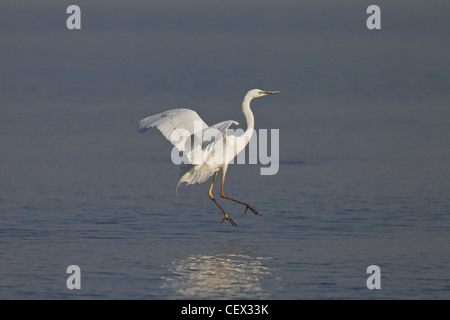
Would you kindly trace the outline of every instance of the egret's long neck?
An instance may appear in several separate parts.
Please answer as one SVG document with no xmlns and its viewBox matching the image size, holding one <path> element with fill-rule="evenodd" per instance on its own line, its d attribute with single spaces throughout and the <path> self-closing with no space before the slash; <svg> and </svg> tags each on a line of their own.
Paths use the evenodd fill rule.
<svg viewBox="0 0 450 320">
<path fill-rule="evenodd" d="M 252 132 L 253 134 L 254 124 L 254 116 L 250 108 L 250 103 L 253 98 L 248 96 L 245 96 L 245 97 L 242 104 L 242 110 L 246 119 L 247 125 L 247 129 L 245 133 L 246 134 L 251 136 Z"/>
</svg>

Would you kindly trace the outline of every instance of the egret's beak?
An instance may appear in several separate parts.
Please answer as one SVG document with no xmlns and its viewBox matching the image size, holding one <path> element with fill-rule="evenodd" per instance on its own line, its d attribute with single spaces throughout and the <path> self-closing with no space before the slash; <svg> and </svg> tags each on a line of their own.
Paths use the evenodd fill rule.
<svg viewBox="0 0 450 320">
<path fill-rule="evenodd" d="M 264 91 L 265 94 L 276 94 L 280 93 L 280 91 Z"/>
</svg>

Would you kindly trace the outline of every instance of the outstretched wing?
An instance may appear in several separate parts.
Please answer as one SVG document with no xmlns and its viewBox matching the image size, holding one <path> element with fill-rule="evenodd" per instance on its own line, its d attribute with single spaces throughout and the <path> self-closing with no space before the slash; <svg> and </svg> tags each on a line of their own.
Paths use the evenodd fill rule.
<svg viewBox="0 0 450 320">
<path fill-rule="evenodd" d="M 195 133 L 191 136 L 191 139 L 187 140 L 185 148 L 187 158 L 191 164 L 199 165 L 205 163 L 211 155 L 212 152 L 219 142 L 219 148 L 223 146 L 224 140 L 223 138 L 227 130 L 231 124 L 238 124 L 238 122 L 231 120 L 227 120 L 214 125 L 203 130 Z M 224 159 L 216 159 L 219 161 L 224 161 Z"/>
<path fill-rule="evenodd" d="M 238 124 L 238 122 L 231 120 L 224 121 L 209 127 L 198 115 L 195 111 L 188 109 L 172 109 L 143 119 L 138 122 L 137 131 L 141 133 L 145 132 L 150 128 L 155 127 L 180 151 L 184 152 L 191 164 L 198 165 L 204 163 L 209 157 L 216 144 L 221 141 L 227 130 L 231 124 Z"/>
<path fill-rule="evenodd" d="M 209 151 L 213 149 L 214 149 L 214 147 L 223 136 L 226 135 L 226 130 L 233 124 L 234 124 L 238 125 L 239 123 L 235 121 L 231 120 L 227 120 L 214 125 L 208 128 L 203 130 L 202 145 L 201 147 L 203 151 Z"/>
<path fill-rule="evenodd" d="M 167 139 L 180 151 L 185 151 L 186 143 L 187 139 L 196 132 L 201 131 L 209 127 L 207 125 L 194 110 L 180 108 L 178 109 L 174 109 L 159 113 L 155 115 L 147 117 L 139 121 L 137 129 L 138 132 L 142 133 L 155 126 L 164 136 Z"/>
</svg>

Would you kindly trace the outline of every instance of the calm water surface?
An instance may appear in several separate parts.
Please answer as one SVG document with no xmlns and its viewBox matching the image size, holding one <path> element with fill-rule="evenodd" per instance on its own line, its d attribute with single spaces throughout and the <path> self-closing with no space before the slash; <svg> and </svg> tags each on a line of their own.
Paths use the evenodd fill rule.
<svg viewBox="0 0 450 320">
<path fill-rule="evenodd" d="M 405 30 L 408 21 L 395 19 L 406 7 L 389 7 L 392 21 L 370 39 L 360 16 L 366 9 L 348 5 L 339 9 L 346 22 L 333 17 L 333 7 L 305 6 L 291 3 L 252 15 L 250 6 L 240 10 L 251 22 L 245 22 L 233 6 L 192 8 L 187 6 L 181 15 L 166 6 L 116 5 L 106 9 L 86 3 L 79 3 L 86 15 L 81 32 L 72 33 L 65 30 L 66 11 L 49 2 L 28 12 L 17 5 L 2 5 L 0 80 L 0 299 L 450 299 L 450 232 L 449 63 L 450 49 L 442 30 L 448 30 L 448 20 L 439 13 L 449 8 L 426 9 L 409 6 L 409 16 L 417 27 Z M 231 196 L 250 203 L 264 215 L 256 217 L 237 204 L 217 198 L 240 228 L 221 222 L 222 214 L 207 196 L 209 184 L 181 187 L 178 198 L 175 193 L 179 169 L 170 162 L 171 145 L 155 130 L 140 135 L 135 132 L 138 119 L 173 107 L 193 107 L 209 125 L 230 118 L 246 125 L 239 107 L 244 93 L 255 86 L 283 93 L 253 101 L 257 128 L 280 129 L 280 170 L 275 176 L 260 176 L 260 165 L 231 165 L 224 191 Z M 81 290 L 66 289 L 66 267 L 75 264 L 81 268 Z M 381 290 L 368 290 L 366 268 L 377 264 L 381 270 Z M 255 26 L 267 31 L 263 41 Z"/>
</svg>

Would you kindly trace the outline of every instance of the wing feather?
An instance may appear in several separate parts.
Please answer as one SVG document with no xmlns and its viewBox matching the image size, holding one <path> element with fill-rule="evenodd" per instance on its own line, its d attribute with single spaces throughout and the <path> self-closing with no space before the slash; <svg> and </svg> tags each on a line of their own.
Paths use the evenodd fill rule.
<svg viewBox="0 0 450 320">
<path fill-rule="evenodd" d="M 178 108 L 159 113 L 145 118 L 138 122 L 137 131 L 142 133 L 155 126 L 163 135 L 167 139 L 180 151 L 185 151 L 185 147 L 187 138 L 196 132 L 208 128 L 207 125 L 195 111 L 188 109 Z M 186 130 L 183 132 L 178 130 Z"/>
<path fill-rule="evenodd" d="M 187 158 L 192 164 L 197 165 L 204 163 L 209 157 L 212 151 L 218 142 L 222 141 L 229 127 L 233 124 L 238 124 L 238 122 L 231 120 L 224 121 L 216 124 L 210 127 L 205 123 L 195 111 L 188 109 L 178 108 L 159 113 L 145 118 L 138 122 L 137 131 L 142 133 L 155 126 L 179 151 L 185 151 Z"/>
<path fill-rule="evenodd" d="M 233 124 L 238 124 L 238 122 L 232 120 L 228 120 L 219 123 L 195 133 L 191 137 L 191 139 L 186 140 L 186 144 L 185 148 L 187 157 L 192 164 L 199 165 L 205 163 L 208 159 L 216 146 L 220 142 L 224 142 L 223 138 L 226 134 L 228 128 Z"/>
</svg>

